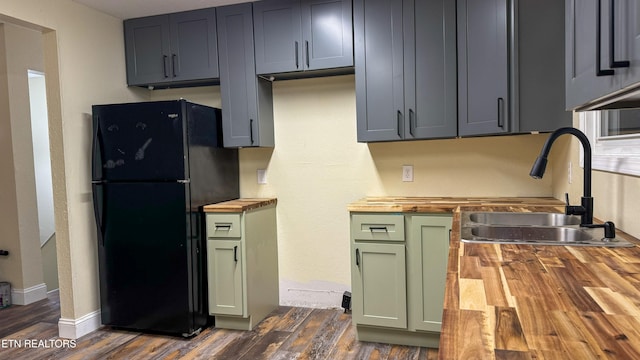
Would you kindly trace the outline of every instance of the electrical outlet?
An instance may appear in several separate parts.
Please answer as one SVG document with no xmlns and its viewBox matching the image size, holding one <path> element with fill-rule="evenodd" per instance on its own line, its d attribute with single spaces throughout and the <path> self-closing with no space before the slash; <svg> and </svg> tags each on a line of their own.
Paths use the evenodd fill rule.
<svg viewBox="0 0 640 360">
<path fill-rule="evenodd" d="M 266 171 L 265 169 L 258 169 L 257 172 L 257 183 L 260 184 L 267 184 L 267 180 Z"/>
<path fill-rule="evenodd" d="M 414 178 L 413 171 L 413 166 L 411 165 L 403 165 L 402 168 L 402 181 L 405 182 L 413 182 Z"/>
</svg>

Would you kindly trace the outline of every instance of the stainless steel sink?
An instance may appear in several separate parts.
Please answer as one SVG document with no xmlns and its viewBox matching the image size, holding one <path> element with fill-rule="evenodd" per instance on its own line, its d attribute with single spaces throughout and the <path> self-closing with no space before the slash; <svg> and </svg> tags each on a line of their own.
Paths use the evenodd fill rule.
<svg viewBox="0 0 640 360">
<path fill-rule="evenodd" d="M 575 225 L 579 225 L 581 220 L 579 216 L 556 213 L 526 213 L 504 212 L 481 212 L 479 213 L 469 213 L 469 220 L 473 222 L 492 225 L 520 225 L 543 226 L 554 226 Z"/>
<path fill-rule="evenodd" d="M 580 217 L 555 213 L 520 213 L 498 212 L 462 212 L 461 217 L 461 238 L 462 242 L 485 243 L 512 244 L 549 245 L 594 246 L 617 247 L 629 247 L 635 245 L 621 238 L 605 239 L 603 228 L 588 228 L 580 227 Z"/>
</svg>

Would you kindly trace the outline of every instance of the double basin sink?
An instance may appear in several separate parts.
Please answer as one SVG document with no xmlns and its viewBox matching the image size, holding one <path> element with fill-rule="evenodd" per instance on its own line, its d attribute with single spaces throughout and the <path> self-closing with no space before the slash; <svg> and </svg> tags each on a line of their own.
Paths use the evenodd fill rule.
<svg viewBox="0 0 640 360">
<path fill-rule="evenodd" d="M 461 238 L 462 242 L 482 243 L 548 245 L 593 246 L 616 247 L 631 247 L 633 244 L 621 238 L 605 238 L 603 228 L 590 228 L 580 227 L 580 216 L 552 213 L 545 213 L 541 212 L 527 213 L 505 212 L 461 212 Z"/>
</svg>

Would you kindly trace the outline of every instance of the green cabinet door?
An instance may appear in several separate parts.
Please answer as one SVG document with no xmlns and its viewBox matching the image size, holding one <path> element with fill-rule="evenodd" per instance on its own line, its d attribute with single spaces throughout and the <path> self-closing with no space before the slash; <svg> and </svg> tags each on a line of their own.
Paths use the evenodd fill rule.
<svg viewBox="0 0 640 360">
<path fill-rule="evenodd" d="M 364 325 L 380 326 L 405 329 L 407 325 L 406 290 L 405 249 L 404 244 L 388 244 L 352 242 L 352 299 L 353 319 L 355 324 Z"/>
<path fill-rule="evenodd" d="M 208 267 L 207 271 L 209 287 L 208 291 L 209 299 L 209 313 L 212 315 L 245 315 L 245 304 L 243 287 L 242 256 L 242 252 L 241 241 L 235 240 L 208 240 L 207 245 L 207 253 Z"/>
<path fill-rule="evenodd" d="M 449 215 L 429 215 L 427 216 L 411 216 L 409 234 L 407 244 L 408 264 L 407 268 L 409 283 L 409 311 L 411 315 L 409 322 L 409 328 L 413 330 L 440 332 L 441 326 L 449 248 L 449 236 L 453 218 Z"/>
</svg>

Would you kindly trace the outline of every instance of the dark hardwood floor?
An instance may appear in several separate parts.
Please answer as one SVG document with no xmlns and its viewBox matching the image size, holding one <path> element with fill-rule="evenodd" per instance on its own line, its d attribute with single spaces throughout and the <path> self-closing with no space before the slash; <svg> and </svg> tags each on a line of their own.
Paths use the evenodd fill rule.
<svg viewBox="0 0 640 360">
<path fill-rule="evenodd" d="M 57 292 L 52 292 L 47 299 L 25 306 L 13 306 L 0 310 L 0 359 L 24 360 L 45 359 L 230 359 L 236 360 L 273 359 L 281 360 L 305 359 L 437 359 L 437 349 L 391 345 L 356 341 L 350 315 L 336 309 L 317 309 L 290 307 L 280 307 L 251 331 L 242 331 L 208 328 L 192 339 L 159 335 L 154 335 L 102 328 L 79 339 L 66 346 L 58 336 L 59 298 Z"/>
</svg>

